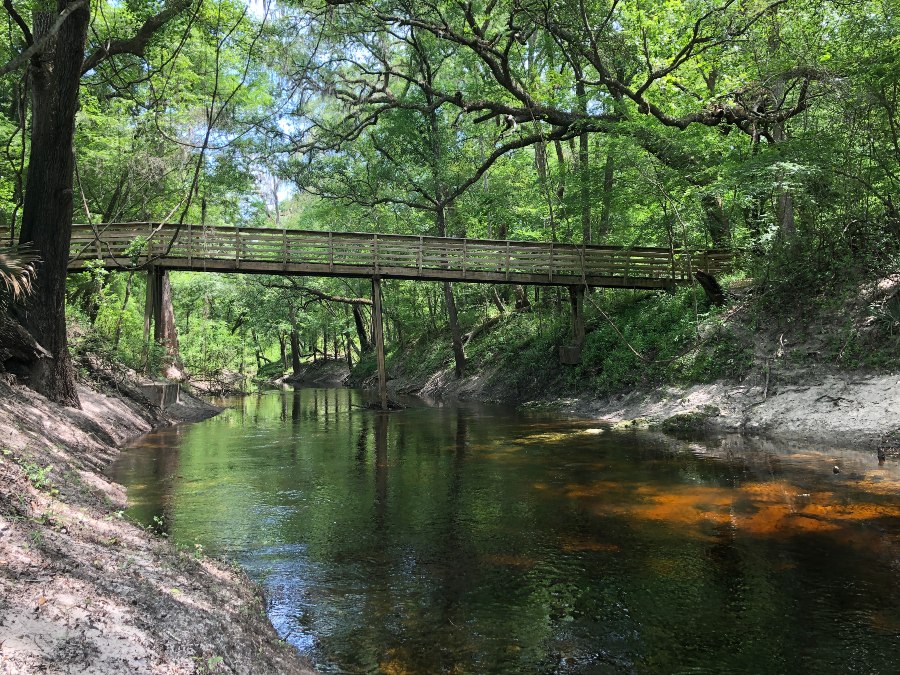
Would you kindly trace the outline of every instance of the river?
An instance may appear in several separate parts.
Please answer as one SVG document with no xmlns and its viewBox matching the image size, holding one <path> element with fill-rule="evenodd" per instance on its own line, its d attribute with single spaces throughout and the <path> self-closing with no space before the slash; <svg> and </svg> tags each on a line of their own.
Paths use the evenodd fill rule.
<svg viewBox="0 0 900 675">
<path fill-rule="evenodd" d="M 178 545 L 233 559 L 265 587 L 272 621 L 281 635 L 308 655 L 322 672 L 451 673 L 899 672 L 900 632 L 900 466 L 894 459 L 879 467 L 873 453 L 725 438 L 696 442 L 645 432 L 611 429 L 595 422 L 486 406 L 416 406 L 386 415 L 363 407 L 363 393 L 345 388 L 269 392 L 235 401 L 217 419 L 152 432 L 119 456 L 111 476 L 128 487 L 130 517 L 159 528 Z"/>
</svg>

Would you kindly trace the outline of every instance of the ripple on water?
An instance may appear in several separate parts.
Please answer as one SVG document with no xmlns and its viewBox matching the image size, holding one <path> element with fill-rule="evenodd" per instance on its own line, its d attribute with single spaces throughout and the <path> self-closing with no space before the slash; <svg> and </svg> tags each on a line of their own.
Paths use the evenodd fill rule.
<svg viewBox="0 0 900 675">
<path fill-rule="evenodd" d="M 794 444 L 790 446 L 730 437 L 683 443 L 652 434 L 614 431 L 592 423 L 468 407 L 406 410 L 386 416 L 358 408 L 359 394 L 344 390 L 306 390 L 249 397 L 219 419 L 149 435 L 117 461 L 113 476 L 128 486 L 132 515 L 145 523 L 162 514 L 172 540 L 231 556 L 266 587 L 271 619 L 283 637 L 310 654 L 323 672 L 893 672 L 900 635 L 900 463 L 877 466 L 867 453 Z"/>
</svg>

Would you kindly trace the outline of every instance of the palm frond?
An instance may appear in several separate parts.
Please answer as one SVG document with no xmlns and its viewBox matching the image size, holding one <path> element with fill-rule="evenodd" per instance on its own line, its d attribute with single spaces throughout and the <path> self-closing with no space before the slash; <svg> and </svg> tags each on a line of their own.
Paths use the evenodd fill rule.
<svg viewBox="0 0 900 675">
<path fill-rule="evenodd" d="M 30 248 L 19 246 L 0 247 L 0 305 L 5 304 L 8 300 L 17 301 L 30 293 L 33 289 L 35 270 L 39 257 Z"/>
</svg>

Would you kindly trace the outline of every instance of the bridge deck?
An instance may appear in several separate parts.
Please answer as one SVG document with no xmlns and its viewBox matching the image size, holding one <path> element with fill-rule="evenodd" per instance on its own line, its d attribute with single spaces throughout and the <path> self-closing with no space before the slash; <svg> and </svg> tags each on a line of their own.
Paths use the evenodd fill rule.
<svg viewBox="0 0 900 675">
<path fill-rule="evenodd" d="M 728 267 L 733 256 L 728 251 L 673 251 L 663 248 L 625 248 L 514 241 L 254 228 L 208 227 L 152 223 L 131 223 L 90 226 L 77 225 L 73 228 L 71 270 L 81 269 L 87 260 L 102 259 L 108 269 L 125 269 L 152 264 L 164 269 L 290 275 L 394 278 L 415 280 L 560 285 L 579 285 L 628 288 L 665 288 L 690 281 L 690 271 L 702 270 L 717 275 Z"/>
</svg>

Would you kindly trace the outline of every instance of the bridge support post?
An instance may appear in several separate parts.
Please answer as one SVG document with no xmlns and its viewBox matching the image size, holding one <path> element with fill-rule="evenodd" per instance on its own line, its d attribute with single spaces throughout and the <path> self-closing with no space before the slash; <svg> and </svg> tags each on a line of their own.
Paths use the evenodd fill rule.
<svg viewBox="0 0 900 675">
<path fill-rule="evenodd" d="M 576 365 L 580 363 L 582 350 L 586 334 L 583 309 L 585 288 L 582 284 L 578 286 L 568 286 L 571 308 L 572 334 L 572 344 L 559 347 L 560 363 L 564 365 Z"/>
<path fill-rule="evenodd" d="M 145 369 L 149 374 L 150 368 L 150 354 L 151 324 L 153 327 L 153 339 L 159 342 L 162 329 L 162 290 L 163 276 L 161 271 L 155 266 L 150 266 L 147 271 L 147 276 L 144 319 L 144 359 Z"/>
<path fill-rule="evenodd" d="M 579 347 L 583 346 L 586 334 L 584 319 L 584 302 L 585 286 L 569 286 L 570 299 L 572 315 L 573 344 Z"/>
<path fill-rule="evenodd" d="M 373 302 L 373 337 L 375 342 L 379 388 L 379 394 L 381 409 L 386 411 L 388 407 L 387 393 L 383 322 L 382 305 L 382 295 L 380 282 L 380 278 L 376 276 L 372 278 Z"/>
</svg>

